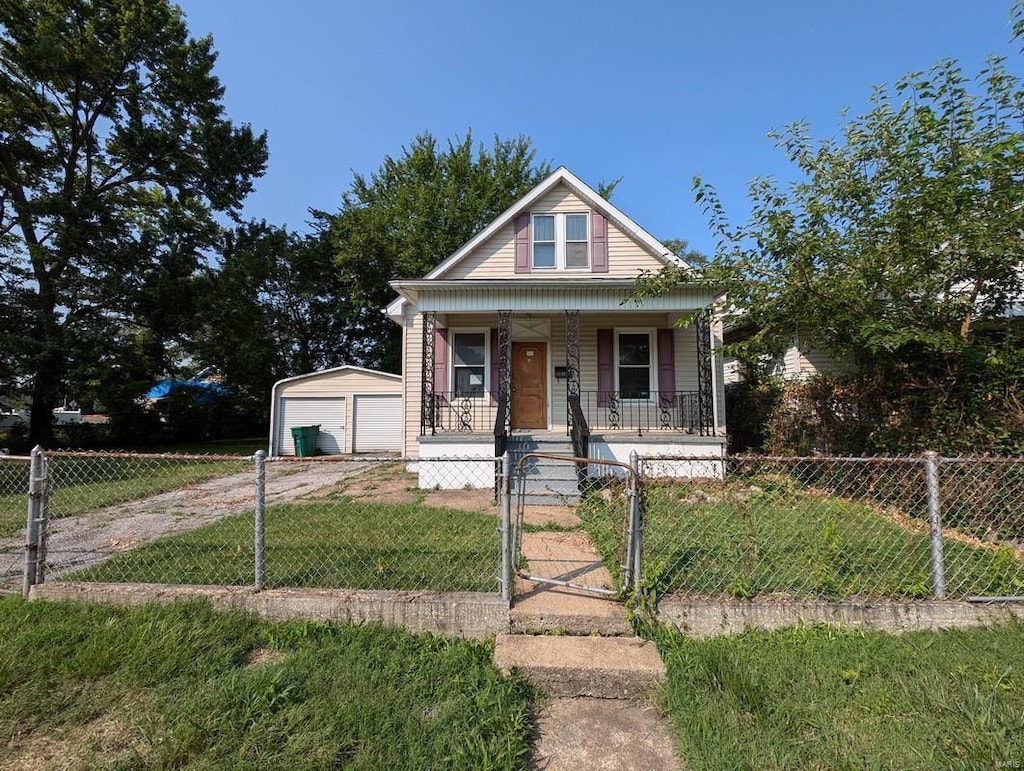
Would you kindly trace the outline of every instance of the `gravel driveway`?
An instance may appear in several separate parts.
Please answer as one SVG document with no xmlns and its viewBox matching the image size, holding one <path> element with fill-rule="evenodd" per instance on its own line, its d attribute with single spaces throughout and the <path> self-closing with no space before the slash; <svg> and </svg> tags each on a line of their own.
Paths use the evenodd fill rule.
<svg viewBox="0 0 1024 771">
<path fill-rule="evenodd" d="M 248 471 L 206 481 L 142 499 L 101 508 L 84 515 L 59 518 L 50 522 L 47 555 L 47 575 L 55 577 L 102 562 L 112 556 L 167 535 L 196 529 L 226 516 L 253 509 L 255 494 L 255 472 Z M 361 472 L 375 464 L 373 460 L 350 462 L 266 463 L 266 500 L 268 504 L 286 502 L 308 495 Z M 20 585 L 23 575 L 25 540 L 24 532 L 16 536 L 0 539 L 0 588 Z"/>
</svg>

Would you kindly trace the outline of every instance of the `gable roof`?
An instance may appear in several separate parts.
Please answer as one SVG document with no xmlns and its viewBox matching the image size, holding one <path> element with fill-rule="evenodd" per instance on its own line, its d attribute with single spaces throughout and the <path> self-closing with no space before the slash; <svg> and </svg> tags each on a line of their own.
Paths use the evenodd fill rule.
<svg viewBox="0 0 1024 771">
<path fill-rule="evenodd" d="M 652 255 L 665 264 L 685 264 L 659 241 L 573 174 L 565 166 L 560 166 L 545 179 L 496 218 L 486 227 L 426 275 L 424 279 L 440 278 L 479 246 L 509 224 L 521 213 L 529 210 L 532 205 L 560 184 L 564 184 L 593 209 L 599 212 L 648 249 Z"/>
<path fill-rule="evenodd" d="M 693 268 L 668 249 L 657 239 L 576 176 L 564 166 L 560 166 L 528 193 L 499 215 L 487 226 L 427 274 L 422 280 L 436 279 L 440 278 L 508 224 L 513 223 L 516 217 L 561 184 L 565 185 L 592 208 L 602 214 L 624 232 L 646 248 L 649 253 L 665 265 L 676 265 Z M 393 318 L 400 316 L 405 299 L 399 296 L 384 309 L 385 314 Z"/>
<path fill-rule="evenodd" d="M 271 392 L 276 393 L 278 386 L 291 382 L 314 378 L 331 374 L 348 371 L 382 377 L 398 381 L 402 381 L 402 375 L 375 370 L 353 365 L 343 365 L 335 367 L 302 374 L 281 379 L 275 382 Z"/>
</svg>

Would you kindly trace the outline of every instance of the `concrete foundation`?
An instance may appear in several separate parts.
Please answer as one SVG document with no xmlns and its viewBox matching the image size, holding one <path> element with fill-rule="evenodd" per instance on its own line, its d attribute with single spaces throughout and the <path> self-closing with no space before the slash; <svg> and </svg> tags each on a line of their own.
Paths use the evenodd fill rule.
<svg viewBox="0 0 1024 771">
<path fill-rule="evenodd" d="M 164 603 L 193 599 L 207 599 L 214 608 L 250 611 L 270 620 L 304 619 L 358 623 L 377 623 L 404 628 L 416 632 L 428 632 L 460 637 L 481 638 L 507 631 L 509 627 L 508 603 L 495 594 L 398 591 L 287 589 L 254 590 L 246 587 L 174 586 L 151 584 L 122 584 L 53 582 L 34 586 L 29 597 L 33 600 L 78 600 L 132 606 L 155 602 Z"/>
<path fill-rule="evenodd" d="M 781 601 L 706 601 L 665 598 L 659 603 L 657 618 L 661 623 L 676 627 L 685 634 L 696 638 L 737 634 L 747 629 L 769 630 L 802 624 L 830 624 L 896 633 L 908 631 L 974 627 L 1003 622 L 1015 617 L 1024 619 L 1024 604 L 1006 603 L 974 603 L 947 601 L 861 602 Z"/>
</svg>

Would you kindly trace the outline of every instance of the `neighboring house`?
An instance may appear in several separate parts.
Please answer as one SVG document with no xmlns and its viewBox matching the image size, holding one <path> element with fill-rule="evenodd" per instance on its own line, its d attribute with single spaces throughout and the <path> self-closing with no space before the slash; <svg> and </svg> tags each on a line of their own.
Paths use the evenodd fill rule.
<svg viewBox="0 0 1024 771">
<path fill-rule="evenodd" d="M 643 455 L 720 457 L 725 443 L 723 381 L 712 352 L 720 345 L 720 326 L 705 312 L 694 325 L 680 329 L 676 321 L 715 302 L 715 293 L 704 285 L 684 284 L 638 305 L 628 299 L 638 273 L 680 262 L 667 248 L 562 166 L 423 278 L 391 282 L 399 297 L 387 307 L 387 315 L 403 327 L 404 454 L 410 458 L 490 456 L 511 449 L 536 448 L 587 457 L 628 461 L 631 450 Z M 493 464 L 467 464 L 457 478 L 425 475 L 421 464 L 421 485 L 486 487 L 493 483 Z M 604 473 L 598 466 L 590 466 L 591 474 Z"/>
<path fill-rule="evenodd" d="M 807 335 L 802 333 L 798 325 L 787 346 L 780 356 L 768 361 L 766 356 L 767 374 L 788 381 L 796 381 L 803 382 L 820 375 L 831 376 L 849 374 L 855 370 L 852 360 L 847 358 L 838 358 L 824 347 L 816 343 Z M 725 355 L 723 359 L 724 384 L 728 386 L 745 382 L 746 376 L 743 365 L 735 356 Z M 749 324 L 725 328 L 724 341 L 727 345 L 742 341 L 751 335 L 754 330 Z"/>
</svg>

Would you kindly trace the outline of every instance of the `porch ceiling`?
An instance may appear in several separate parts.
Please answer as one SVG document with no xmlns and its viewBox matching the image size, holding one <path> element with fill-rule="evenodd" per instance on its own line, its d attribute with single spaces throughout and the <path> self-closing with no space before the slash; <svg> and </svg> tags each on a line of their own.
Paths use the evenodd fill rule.
<svg viewBox="0 0 1024 771">
<path fill-rule="evenodd" d="M 432 280 L 395 281 L 390 285 L 404 298 L 423 312 L 467 312 L 513 310 L 536 312 L 565 310 L 634 312 L 638 310 L 665 311 L 688 311 L 707 307 L 715 300 L 717 292 L 705 286 L 681 285 L 660 296 L 647 298 L 640 305 L 627 299 L 636 286 L 633 280 L 588 278 L 579 280 L 562 279 L 553 280 L 519 278 L 515 279 L 442 281 Z"/>
</svg>

